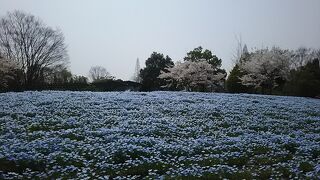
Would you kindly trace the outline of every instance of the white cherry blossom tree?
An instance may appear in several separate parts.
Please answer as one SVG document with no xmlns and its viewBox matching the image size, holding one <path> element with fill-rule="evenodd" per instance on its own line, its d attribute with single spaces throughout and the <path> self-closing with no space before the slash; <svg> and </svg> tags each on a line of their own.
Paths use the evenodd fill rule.
<svg viewBox="0 0 320 180">
<path fill-rule="evenodd" d="M 255 52 L 250 56 L 249 60 L 241 64 L 240 65 L 241 69 L 248 73 L 241 77 L 242 84 L 249 86 L 252 86 L 256 88 L 262 88 L 262 90 L 268 89 L 270 90 L 275 87 L 278 86 L 288 78 L 290 69 L 290 59 L 292 56 L 292 52 L 275 47 L 274 46 L 271 50 L 267 49 L 262 49 Z"/>
<path fill-rule="evenodd" d="M 226 75 L 226 74 L 218 72 L 205 60 L 201 60 L 196 62 L 188 61 L 182 62 L 184 63 L 179 62 L 173 67 L 167 68 L 168 72 L 162 72 L 158 78 L 167 79 L 169 87 L 175 86 L 175 88 L 182 89 L 189 91 L 191 90 L 204 91 L 209 90 L 214 91 L 216 87 L 220 85 L 221 81 L 223 81 Z"/>
</svg>

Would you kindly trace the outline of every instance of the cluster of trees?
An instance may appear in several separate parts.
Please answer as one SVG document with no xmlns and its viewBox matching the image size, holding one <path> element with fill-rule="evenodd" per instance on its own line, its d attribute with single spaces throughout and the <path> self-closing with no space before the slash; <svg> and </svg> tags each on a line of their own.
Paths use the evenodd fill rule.
<svg viewBox="0 0 320 180">
<path fill-rule="evenodd" d="M 50 84 L 63 84 L 69 82 L 73 82 L 84 81 L 83 77 L 78 77 L 74 76 L 67 70 L 68 56 L 63 34 L 59 29 L 53 29 L 47 26 L 39 19 L 32 15 L 17 11 L 12 12 L 14 13 L 9 13 L 4 17 L 0 19 L 0 82 L 1 80 L 0 90 L 26 90 L 38 88 Z"/>
<path fill-rule="evenodd" d="M 90 68 L 89 73 L 89 77 L 91 81 L 91 82 L 86 89 L 86 90 L 95 91 L 124 91 L 129 90 L 138 91 L 140 88 L 139 80 L 134 74 L 133 81 L 124 81 L 120 79 L 117 79 L 108 72 L 105 67 L 99 66 L 94 66 Z M 140 67 L 136 67 L 136 69 L 139 68 Z"/>
<path fill-rule="evenodd" d="M 144 91 L 149 91 L 160 90 L 163 85 L 165 85 L 165 81 L 162 79 L 158 78 L 158 77 L 162 71 L 163 71 L 167 72 L 166 68 L 173 67 L 174 64 L 172 60 L 169 56 L 165 56 L 161 53 L 153 52 L 149 58 L 147 59 L 145 63 L 146 67 L 140 70 L 141 83 L 142 85 L 141 90 Z"/>
<path fill-rule="evenodd" d="M 106 69 L 100 66 L 95 66 L 90 69 L 89 74 L 92 83 L 89 83 L 88 77 L 73 75 L 67 67 L 69 61 L 67 50 L 62 32 L 58 29 L 54 29 L 46 25 L 38 18 L 30 14 L 19 11 L 15 11 L 8 14 L 0 19 L 0 91 L 46 90 L 44 89 L 62 90 L 91 90 L 95 91 L 106 90 L 124 90 L 129 87 L 136 88 L 136 84 L 116 79 L 108 73 Z M 102 87 L 107 85 L 108 88 Z"/>
<path fill-rule="evenodd" d="M 312 49 L 303 47 L 293 51 L 277 47 L 258 49 L 249 52 L 246 44 L 239 52 L 241 53 L 236 57 L 236 62 L 227 79 L 227 74 L 225 70 L 221 68 L 221 60 L 217 57 L 209 50 L 198 47 L 193 50 L 188 52 L 183 62 L 177 62 L 174 64 L 171 58 L 160 53 L 154 52 L 146 61 L 146 67 L 140 71 L 142 91 L 165 90 L 179 90 L 190 91 L 213 92 L 248 93 L 287 95 L 315 97 L 320 95 L 320 50 Z"/>
<path fill-rule="evenodd" d="M 160 90 L 181 90 L 190 91 L 215 92 L 219 92 L 223 91 L 224 83 L 227 74 L 225 70 L 221 69 L 221 60 L 217 56 L 213 55 L 211 51 L 207 49 L 205 50 L 200 46 L 191 51 L 187 53 L 186 57 L 184 58 L 184 62 L 178 62 L 174 64 L 171 58 L 160 53 L 154 52 L 146 61 L 146 67 L 140 71 L 141 82 L 143 91 Z"/>
<path fill-rule="evenodd" d="M 91 67 L 89 71 L 89 75 L 90 79 L 94 82 L 97 81 L 108 80 L 112 80 L 116 77 L 111 76 L 111 75 L 104 67 L 100 66 L 95 66 Z"/>
<path fill-rule="evenodd" d="M 319 62 L 320 58 L 320 50 L 310 49 L 302 47 L 294 51 L 290 50 L 282 49 L 278 47 L 259 49 L 249 52 L 245 46 L 239 59 L 230 73 L 226 82 L 226 87 L 229 93 L 254 93 L 271 94 L 286 95 L 305 96 L 314 97 L 320 95 L 320 66 Z"/>
<path fill-rule="evenodd" d="M 25 89 L 30 89 L 38 85 L 45 79 L 54 79 L 54 77 L 45 77 L 48 76 L 55 76 L 51 74 L 56 74 L 56 70 L 61 70 L 61 67 L 64 67 L 68 61 L 68 56 L 65 43 L 64 42 L 64 37 L 60 30 L 51 28 L 47 26 L 39 19 L 34 16 L 19 11 L 15 11 L 12 13 L 8 13 L 8 15 L 0 19 L 0 55 L 2 58 L 2 64 L 10 61 L 10 67 L 12 75 L 8 78 L 2 77 L 2 81 L 8 82 L 12 78 L 17 85 L 25 87 Z M 8 66 L 7 64 L 2 66 Z"/>
<path fill-rule="evenodd" d="M 63 34 L 59 29 L 54 29 L 46 25 L 39 19 L 32 15 L 17 10 L 8 14 L 0 19 L 0 91 L 33 90 L 51 89 L 64 90 L 93 90 L 101 91 L 124 90 L 128 89 L 146 91 L 161 90 L 215 92 L 248 93 L 291 95 L 316 97 L 320 95 L 320 50 L 300 48 L 295 51 L 283 49 L 277 47 L 260 49 L 249 52 L 246 46 L 238 48 L 235 64 L 226 81 L 227 73 L 221 66 L 222 60 L 215 55 L 209 50 L 198 47 L 187 53 L 182 62 L 174 63 L 169 56 L 154 51 L 145 63 L 146 67 L 140 70 L 139 59 L 137 60 L 134 74 L 131 81 L 116 80 L 106 69 L 100 66 L 93 66 L 89 72 L 90 84 L 87 77 L 73 75 L 68 69 L 68 56 Z"/>
</svg>

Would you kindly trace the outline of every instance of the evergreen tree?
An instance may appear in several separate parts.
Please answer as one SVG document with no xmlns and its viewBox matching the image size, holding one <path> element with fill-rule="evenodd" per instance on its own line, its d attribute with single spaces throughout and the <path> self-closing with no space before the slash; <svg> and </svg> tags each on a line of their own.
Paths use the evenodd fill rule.
<svg viewBox="0 0 320 180">
<path fill-rule="evenodd" d="M 286 93 L 290 95 L 300 96 L 311 97 L 320 96 L 320 68 L 319 59 L 314 59 L 313 61 L 309 62 L 304 66 L 301 67 L 296 70 L 292 70 L 291 73 L 290 80 L 286 85 Z"/>
<path fill-rule="evenodd" d="M 245 72 L 241 70 L 238 64 L 237 63 L 231 71 L 226 81 L 226 87 L 228 92 L 233 93 L 246 93 L 250 92 L 252 88 L 247 86 L 242 85 L 242 83 L 240 77 L 241 77 L 246 74 Z"/>
<path fill-rule="evenodd" d="M 205 60 L 215 68 L 219 69 L 221 66 L 221 64 L 222 60 L 220 59 L 209 50 L 207 49 L 203 51 L 203 48 L 200 46 L 187 53 L 187 56 L 185 57 L 184 58 L 185 61 L 189 61 L 196 62 L 200 61 Z"/>
<path fill-rule="evenodd" d="M 240 64 L 244 63 L 249 60 L 250 56 L 250 53 L 248 52 L 247 45 L 245 44 L 241 52 L 242 53 L 239 59 L 236 61 L 237 63 L 231 71 L 226 81 L 226 87 L 228 92 L 233 93 L 244 93 L 253 92 L 252 87 L 246 86 L 242 84 L 241 77 L 247 74 L 248 73 L 244 70 L 240 68 Z"/>
<path fill-rule="evenodd" d="M 140 76 L 142 80 L 141 83 L 142 85 L 141 90 L 144 91 L 160 90 L 162 86 L 166 84 L 165 80 L 161 79 L 158 78 L 158 77 L 162 71 L 167 72 L 166 68 L 172 67 L 174 64 L 171 58 L 168 56 L 165 57 L 162 53 L 153 52 L 150 57 L 146 60 L 146 67 L 140 71 Z"/>
</svg>

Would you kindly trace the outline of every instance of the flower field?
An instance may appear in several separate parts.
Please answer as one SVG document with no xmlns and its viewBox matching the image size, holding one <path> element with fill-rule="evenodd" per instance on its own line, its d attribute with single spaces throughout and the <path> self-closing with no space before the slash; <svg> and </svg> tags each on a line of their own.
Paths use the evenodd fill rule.
<svg viewBox="0 0 320 180">
<path fill-rule="evenodd" d="M 159 178 L 170 179 L 174 178 L 183 179 L 240 179 L 295 178 L 304 179 L 309 177 L 316 179 L 320 178 L 320 100 L 316 99 L 293 97 L 267 96 L 240 94 L 193 93 L 181 92 L 152 92 L 148 93 L 128 92 L 67 92 L 46 91 L 42 92 L 0 93 L 0 179 L 48 178 L 103 179 L 148 179 Z"/>
</svg>

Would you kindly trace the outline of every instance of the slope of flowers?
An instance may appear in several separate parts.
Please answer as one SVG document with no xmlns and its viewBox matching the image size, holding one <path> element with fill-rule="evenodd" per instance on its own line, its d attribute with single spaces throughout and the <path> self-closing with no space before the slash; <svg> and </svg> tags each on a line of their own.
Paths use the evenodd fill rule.
<svg viewBox="0 0 320 180">
<path fill-rule="evenodd" d="M 60 177 L 81 179 L 98 178 L 103 179 L 178 178 L 221 178 L 236 179 L 243 178 L 247 179 L 256 178 L 320 178 L 320 100 L 314 99 L 291 97 L 265 96 L 241 94 L 237 95 L 228 94 L 171 92 L 153 92 L 149 93 L 123 92 L 98 93 L 90 92 L 63 92 L 47 91 L 40 92 L 6 93 L 0 95 L 0 179 L 49 178 L 56 178 Z"/>
</svg>

